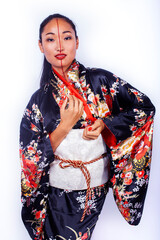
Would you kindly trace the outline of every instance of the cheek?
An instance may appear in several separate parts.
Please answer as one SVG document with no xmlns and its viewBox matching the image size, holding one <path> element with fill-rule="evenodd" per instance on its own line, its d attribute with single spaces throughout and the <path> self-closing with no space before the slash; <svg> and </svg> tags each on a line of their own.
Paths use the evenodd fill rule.
<svg viewBox="0 0 160 240">
<path fill-rule="evenodd" d="M 53 54 L 53 51 L 51 47 L 45 47 L 44 50 L 44 54 L 45 56 L 49 56 Z"/>
<path fill-rule="evenodd" d="M 72 44 L 68 49 L 71 54 L 75 54 L 77 49 L 76 50 L 76 45 L 74 45 Z"/>
</svg>

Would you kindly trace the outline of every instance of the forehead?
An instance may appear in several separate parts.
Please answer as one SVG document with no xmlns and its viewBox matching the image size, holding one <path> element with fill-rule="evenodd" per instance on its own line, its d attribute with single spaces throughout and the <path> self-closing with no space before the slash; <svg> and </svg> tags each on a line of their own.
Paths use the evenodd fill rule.
<svg viewBox="0 0 160 240">
<path fill-rule="evenodd" d="M 55 18 L 57 19 L 52 19 L 44 28 L 42 34 L 44 33 L 44 34 L 48 32 L 50 32 L 57 33 L 58 31 L 58 27 L 59 29 L 59 31 L 64 32 L 62 31 L 67 31 L 74 32 L 74 31 L 69 23 L 65 21 L 66 20 L 59 18 Z"/>
</svg>

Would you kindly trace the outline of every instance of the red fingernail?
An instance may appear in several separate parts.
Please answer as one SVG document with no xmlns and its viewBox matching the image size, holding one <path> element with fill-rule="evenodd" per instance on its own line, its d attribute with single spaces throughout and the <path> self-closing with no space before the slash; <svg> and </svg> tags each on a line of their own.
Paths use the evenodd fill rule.
<svg viewBox="0 0 160 240">
<path fill-rule="evenodd" d="M 88 131 L 91 131 L 92 129 L 92 127 L 88 127 Z"/>
</svg>

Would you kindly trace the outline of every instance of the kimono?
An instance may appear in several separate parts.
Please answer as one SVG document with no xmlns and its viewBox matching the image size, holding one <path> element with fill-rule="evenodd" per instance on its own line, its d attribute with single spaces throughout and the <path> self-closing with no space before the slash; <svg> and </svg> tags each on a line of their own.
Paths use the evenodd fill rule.
<svg viewBox="0 0 160 240">
<path fill-rule="evenodd" d="M 94 196 L 99 190 L 102 195 L 101 205 L 98 210 L 98 214 L 100 213 L 108 187 L 112 188 L 116 204 L 122 215 L 129 224 L 133 225 L 137 225 L 140 221 L 142 214 L 149 178 L 151 160 L 153 125 L 153 120 L 155 109 L 149 98 L 125 81 L 119 78 L 110 72 L 102 69 L 91 68 L 86 68 L 81 64 L 74 62 L 72 68 L 73 72 L 78 74 L 79 86 L 76 81 L 71 83 L 81 96 L 85 99 L 87 104 L 94 119 L 102 119 L 105 125 L 105 129 L 101 132 L 107 148 L 107 153 L 110 160 L 110 178 L 109 183 L 103 185 L 92 189 Z M 55 130 L 60 121 L 60 107 L 65 97 L 59 90 L 66 86 L 62 83 L 58 90 L 56 84 L 59 80 L 58 76 L 53 73 L 52 77 L 46 85 L 42 87 L 33 94 L 25 110 L 20 127 L 20 153 L 22 172 L 21 171 L 22 201 L 22 219 L 32 239 L 36 240 L 49 239 L 71 239 L 61 235 L 47 237 L 45 231 L 46 225 L 48 221 L 48 213 L 53 205 L 57 202 L 63 205 L 65 200 L 61 198 L 57 199 L 57 196 L 70 196 L 73 200 L 77 194 L 86 195 L 85 191 L 71 193 L 61 189 L 53 189 L 50 193 L 49 178 L 49 173 L 50 165 L 54 160 L 54 154 L 50 143 L 49 134 Z M 74 233 L 75 239 L 89 239 L 92 231 L 92 227 L 86 226 L 87 232 L 78 232 L 67 225 L 66 227 Z M 93 123 L 87 117 L 84 111 L 84 118 L 82 117 L 73 128 L 76 129 L 83 128 Z M 49 194 L 55 199 L 51 204 L 49 200 Z M 96 215 L 96 222 L 98 218 Z M 70 208 L 73 208 L 71 204 Z"/>
</svg>

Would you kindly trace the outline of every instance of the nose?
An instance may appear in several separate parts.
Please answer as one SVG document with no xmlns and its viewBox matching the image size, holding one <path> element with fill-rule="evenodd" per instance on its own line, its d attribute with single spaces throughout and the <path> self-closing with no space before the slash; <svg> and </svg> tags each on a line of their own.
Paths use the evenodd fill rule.
<svg viewBox="0 0 160 240">
<path fill-rule="evenodd" d="M 57 40 L 57 43 L 56 50 L 61 53 L 63 50 L 64 52 L 64 48 L 63 43 L 60 39 L 59 37 Z"/>
</svg>

